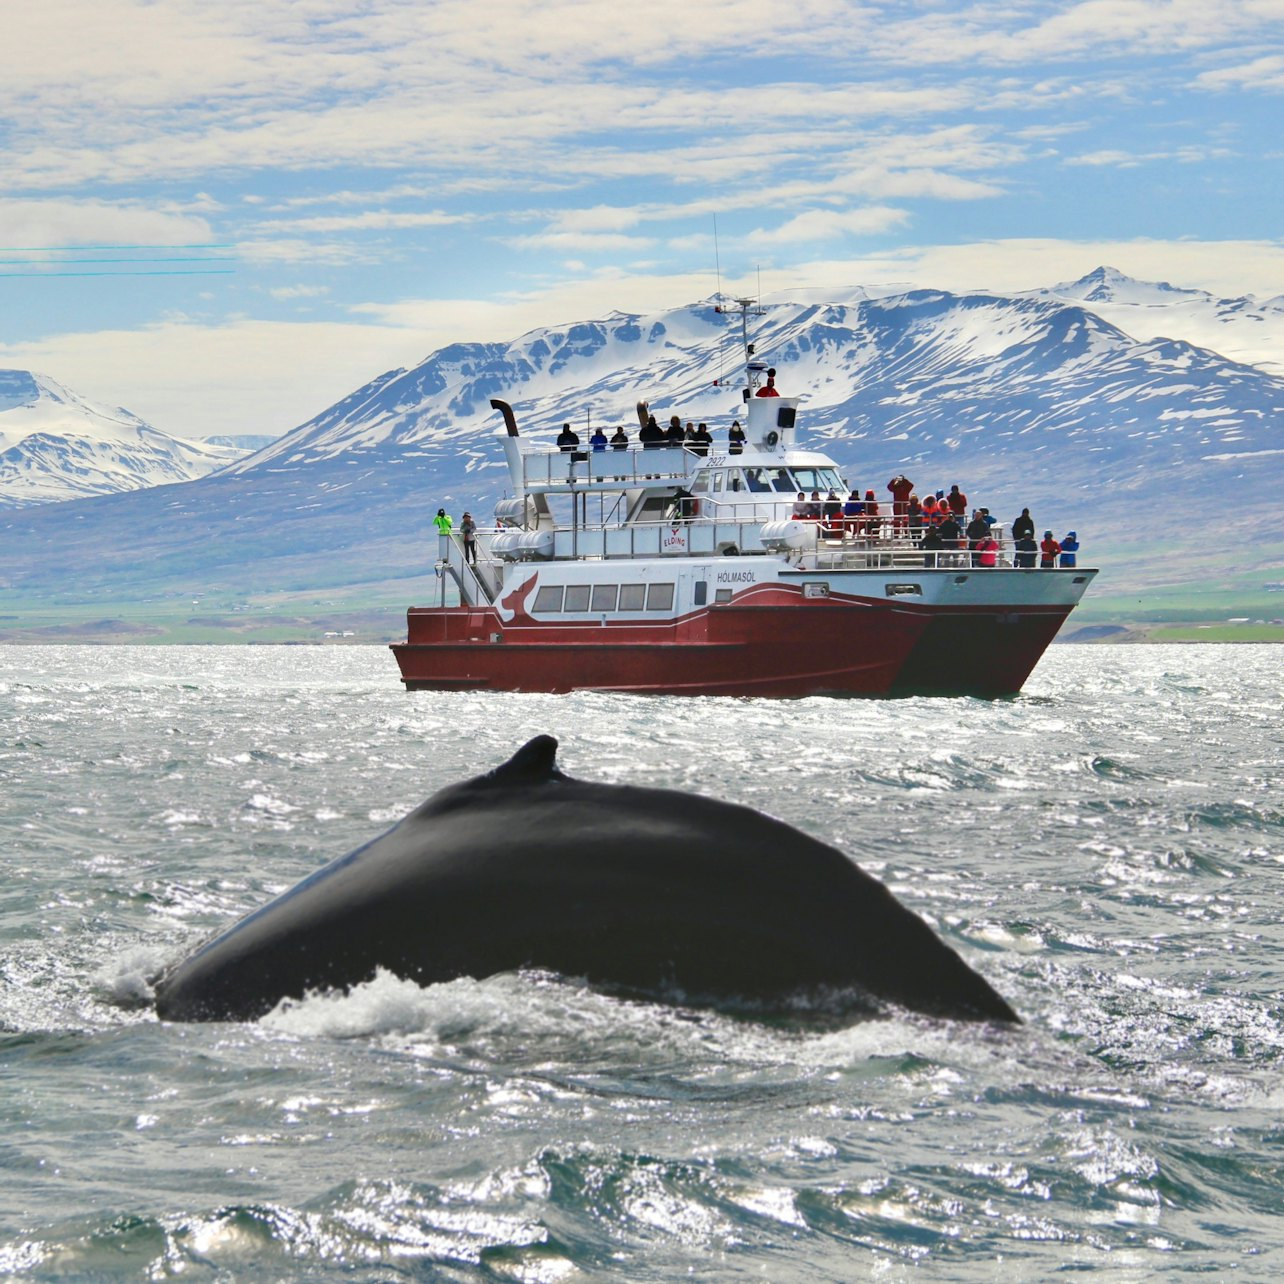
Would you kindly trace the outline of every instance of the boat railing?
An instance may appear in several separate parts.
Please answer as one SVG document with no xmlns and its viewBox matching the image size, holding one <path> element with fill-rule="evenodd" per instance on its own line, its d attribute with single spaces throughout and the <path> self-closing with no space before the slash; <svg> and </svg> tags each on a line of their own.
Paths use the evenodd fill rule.
<svg viewBox="0 0 1284 1284">
<path fill-rule="evenodd" d="M 616 486 L 623 484 L 641 486 L 680 483 L 688 478 L 699 464 L 702 457 L 680 446 L 665 446 L 653 448 L 533 452 L 522 455 L 523 481 L 528 490 L 585 486 Z"/>
<path fill-rule="evenodd" d="M 727 521 L 704 518 L 597 525 L 560 526 L 544 532 L 538 540 L 510 544 L 505 552 L 491 554 L 490 533 L 478 533 L 481 561 L 492 564 L 505 560 L 600 560 L 663 557 L 702 557 L 766 553 L 762 538 L 763 518 L 749 521 Z M 940 550 L 924 549 L 912 529 L 897 526 L 890 517 L 876 528 L 866 524 L 859 533 L 844 531 L 828 539 L 818 523 L 815 541 L 780 553 L 800 569 L 842 570 L 931 568 L 956 570 L 977 564 L 966 539 Z M 995 570 L 1011 566 L 1010 544 L 1002 544 L 995 556 Z"/>
<path fill-rule="evenodd" d="M 461 604 L 474 606 L 486 604 L 492 601 L 502 581 L 493 571 L 494 564 L 489 552 L 489 533 L 478 530 L 475 551 L 479 562 L 475 563 L 467 558 L 461 534 L 456 531 L 439 535 L 438 574 L 442 576 L 448 575 L 453 579 L 458 590 Z"/>
</svg>

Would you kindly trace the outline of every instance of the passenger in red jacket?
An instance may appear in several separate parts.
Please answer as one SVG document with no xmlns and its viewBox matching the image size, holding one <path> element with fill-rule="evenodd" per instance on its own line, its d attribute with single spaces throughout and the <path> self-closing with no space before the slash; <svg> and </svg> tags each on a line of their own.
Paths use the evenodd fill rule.
<svg viewBox="0 0 1284 1284">
<path fill-rule="evenodd" d="M 1052 531 L 1047 530 L 1040 545 L 1040 568 L 1045 569 L 1055 568 L 1056 560 L 1061 551 L 1061 545 L 1053 536 Z"/>
<path fill-rule="evenodd" d="M 887 487 L 893 498 L 894 528 L 903 530 L 907 524 L 908 502 L 914 488 L 912 482 L 901 473 L 889 480 Z"/>
<path fill-rule="evenodd" d="M 967 510 L 967 496 L 960 492 L 958 485 L 954 483 L 945 499 L 950 511 L 957 517 L 965 517 Z"/>
<path fill-rule="evenodd" d="M 775 378 L 776 372 L 775 368 L 770 368 L 767 372 L 766 384 L 756 392 L 756 397 L 777 397 L 780 395 L 775 386 Z"/>
</svg>

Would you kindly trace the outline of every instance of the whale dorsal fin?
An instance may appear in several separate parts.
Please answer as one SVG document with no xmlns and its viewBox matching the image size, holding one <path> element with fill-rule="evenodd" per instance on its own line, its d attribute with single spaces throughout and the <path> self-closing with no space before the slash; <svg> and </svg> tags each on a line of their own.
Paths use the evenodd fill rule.
<svg viewBox="0 0 1284 1284">
<path fill-rule="evenodd" d="M 530 783 L 552 779 L 567 779 L 556 766 L 557 739 L 549 735 L 540 735 L 530 740 L 507 761 L 488 774 L 492 781 L 506 783 Z"/>
</svg>

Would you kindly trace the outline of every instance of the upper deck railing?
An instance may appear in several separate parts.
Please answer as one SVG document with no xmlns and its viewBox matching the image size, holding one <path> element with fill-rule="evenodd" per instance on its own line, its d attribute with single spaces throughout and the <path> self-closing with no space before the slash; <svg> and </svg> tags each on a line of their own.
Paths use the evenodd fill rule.
<svg viewBox="0 0 1284 1284">
<path fill-rule="evenodd" d="M 618 488 L 622 483 L 628 487 L 661 488 L 680 483 L 689 478 L 703 460 L 697 453 L 676 445 L 653 448 L 560 451 L 527 453 L 522 456 L 523 478 L 525 488 L 535 492 L 587 487 Z"/>
</svg>

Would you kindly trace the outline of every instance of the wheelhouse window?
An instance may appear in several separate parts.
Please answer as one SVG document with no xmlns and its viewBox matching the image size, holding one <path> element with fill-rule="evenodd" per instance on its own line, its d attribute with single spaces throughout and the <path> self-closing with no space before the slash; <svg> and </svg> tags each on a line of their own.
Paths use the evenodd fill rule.
<svg viewBox="0 0 1284 1284">
<path fill-rule="evenodd" d="M 656 583 L 648 586 L 647 590 L 646 611 L 670 611 L 673 606 L 675 585 L 671 583 Z"/>
<path fill-rule="evenodd" d="M 846 494 L 847 488 L 836 470 L 831 468 L 820 468 L 802 467 L 793 469 L 797 484 L 795 489 L 810 492 L 815 489 L 824 492 L 833 490 Z"/>
<path fill-rule="evenodd" d="M 537 612 L 546 613 L 562 612 L 564 586 L 542 586 L 537 594 L 533 610 Z"/>
</svg>

